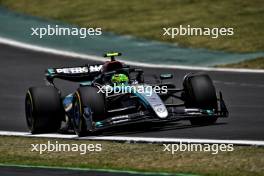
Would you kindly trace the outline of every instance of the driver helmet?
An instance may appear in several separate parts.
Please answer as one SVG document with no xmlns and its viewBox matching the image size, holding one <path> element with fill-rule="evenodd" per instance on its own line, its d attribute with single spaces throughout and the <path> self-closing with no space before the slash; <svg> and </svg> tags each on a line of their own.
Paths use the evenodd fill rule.
<svg viewBox="0 0 264 176">
<path fill-rule="evenodd" d="M 114 74 L 111 79 L 112 83 L 116 85 L 127 85 L 129 81 L 129 79 L 127 75 L 123 74 Z"/>
</svg>

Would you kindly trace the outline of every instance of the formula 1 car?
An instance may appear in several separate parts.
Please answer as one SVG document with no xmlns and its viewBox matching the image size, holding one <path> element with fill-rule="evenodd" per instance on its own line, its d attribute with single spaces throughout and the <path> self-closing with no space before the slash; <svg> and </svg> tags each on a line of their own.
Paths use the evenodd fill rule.
<svg viewBox="0 0 264 176">
<path fill-rule="evenodd" d="M 57 68 L 50 68 L 46 70 L 46 86 L 29 88 L 26 94 L 25 105 L 26 119 L 29 130 L 33 134 L 39 133 L 56 132 L 62 127 L 61 123 L 68 124 L 62 128 L 71 129 L 79 136 L 85 136 L 110 127 L 134 123 L 149 122 L 169 122 L 181 120 L 190 120 L 192 125 L 209 125 L 215 123 L 219 117 L 228 117 L 228 111 L 220 91 L 217 99 L 216 91 L 212 81 L 208 75 L 200 73 L 190 73 L 185 76 L 183 80 L 183 88 L 177 88 L 174 84 L 163 81 L 173 78 L 173 74 L 161 74 L 159 78 L 159 83 L 151 84 L 147 84 L 144 80 L 144 73 L 142 69 L 138 68 L 133 68 L 115 60 L 115 56 L 120 56 L 122 53 L 108 53 L 104 55 L 112 59 L 103 64 L 87 65 L 77 67 Z M 62 96 L 60 91 L 53 82 L 55 78 L 71 81 L 78 82 L 79 86 L 76 91 L 66 96 Z"/>
</svg>

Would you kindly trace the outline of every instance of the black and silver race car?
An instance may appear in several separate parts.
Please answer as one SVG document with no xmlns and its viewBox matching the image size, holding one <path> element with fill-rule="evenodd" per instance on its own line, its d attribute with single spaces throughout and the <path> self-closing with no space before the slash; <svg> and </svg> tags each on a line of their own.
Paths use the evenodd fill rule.
<svg viewBox="0 0 264 176">
<path fill-rule="evenodd" d="M 136 68 L 132 68 L 120 62 L 115 60 L 115 56 L 120 56 L 122 53 L 107 53 L 104 57 L 110 57 L 112 61 L 108 61 L 103 64 L 87 65 L 77 67 L 59 68 L 50 68 L 46 70 L 46 80 L 47 86 L 29 88 L 26 94 L 25 105 L 26 119 L 29 130 L 33 134 L 39 133 L 56 132 L 62 128 L 65 130 L 73 130 L 79 136 L 85 136 L 110 127 L 135 123 L 148 122 L 159 123 L 183 120 L 188 120 L 194 125 L 209 125 L 215 123 L 218 117 L 228 117 L 228 111 L 220 91 L 218 98 L 212 81 L 208 75 L 200 73 L 190 73 L 185 76 L 183 80 L 183 88 L 179 89 L 173 84 L 165 81 L 172 78 L 173 74 L 162 74 L 159 79 L 159 83 L 151 84 L 147 84 L 144 80 L 144 73 L 142 69 Z M 80 83 L 78 89 L 74 92 L 66 96 L 62 96 L 60 91 L 53 82 L 55 78 L 71 81 Z"/>
</svg>

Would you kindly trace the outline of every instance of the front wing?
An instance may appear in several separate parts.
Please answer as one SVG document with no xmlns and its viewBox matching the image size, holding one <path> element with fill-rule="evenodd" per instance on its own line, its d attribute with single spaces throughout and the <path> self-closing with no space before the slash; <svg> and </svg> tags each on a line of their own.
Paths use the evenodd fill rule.
<svg viewBox="0 0 264 176">
<path fill-rule="evenodd" d="M 131 114 L 116 116 L 107 119 L 102 121 L 95 122 L 93 126 L 93 131 L 96 130 L 103 129 L 115 126 L 120 126 L 120 125 L 137 123 L 146 122 L 170 122 L 184 120 L 189 120 L 195 118 L 213 118 L 218 117 L 216 118 L 222 117 L 226 117 L 228 116 L 223 116 L 223 114 L 219 113 L 205 112 L 208 110 L 194 109 L 184 109 L 188 111 L 181 111 L 183 110 L 176 112 L 177 111 L 170 112 L 169 110 L 169 116 L 165 119 L 161 119 L 156 117 L 152 117 L 154 116 L 148 112 L 140 112 Z"/>
</svg>

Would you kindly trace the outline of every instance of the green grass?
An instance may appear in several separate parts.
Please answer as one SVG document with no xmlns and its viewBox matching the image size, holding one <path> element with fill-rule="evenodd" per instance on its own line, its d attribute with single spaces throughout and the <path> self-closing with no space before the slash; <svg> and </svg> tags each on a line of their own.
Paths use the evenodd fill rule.
<svg viewBox="0 0 264 176">
<path fill-rule="evenodd" d="M 233 68 L 247 68 L 260 69 L 264 69 L 264 57 L 260 57 L 260 58 L 253 59 L 244 61 L 242 62 L 230 64 L 221 65 L 217 65 L 216 67 L 220 67 Z"/>
<path fill-rule="evenodd" d="M 242 52 L 246 52 L 263 51 L 264 45 L 263 39 L 264 33 L 264 25 L 263 21 L 264 15 L 263 0 L 217 0 L 213 1 L 209 0 L 137 0 L 130 1 L 118 0 L 98 0 L 94 1 L 76 0 L 74 2 L 71 0 L 17 0 L 0 0 L 0 4 L 10 9 L 20 12 L 49 19 L 53 19 L 86 27 L 100 27 L 105 31 L 110 31 L 119 34 L 127 34 L 143 38 L 175 43 L 178 43 L 183 46 L 214 49 L 219 50 Z M 163 32 L 162 27 L 179 27 L 179 25 L 190 25 L 193 27 L 233 27 L 235 32 L 234 36 L 226 36 L 213 39 L 207 36 L 191 36 L 177 37 L 173 39 L 162 36 Z"/>
<path fill-rule="evenodd" d="M 0 163 L 7 164 L 18 164 L 50 166 L 90 168 L 112 169 L 125 170 L 144 171 L 159 172 L 182 173 L 190 173 L 204 175 L 220 176 L 224 175 L 239 176 L 252 175 L 257 176 L 263 175 L 264 171 L 264 147 L 235 147 L 235 150 L 231 152 L 220 152 L 219 154 L 213 155 L 208 152 L 178 152 L 173 155 L 163 151 L 164 147 L 159 144 L 133 144 L 109 142 L 97 141 L 75 140 L 68 140 L 56 139 L 59 143 L 95 144 L 98 143 L 102 144 L 102 152 L 94 152 L 81 155 L 77 152 L 52 152 L 40 154 L 37 152 L 31 152 L 31 144 L 47 143 L 48 140 L 55 144 L 55 139 L 37 138 L 9 137 L 3 137 L 2 135 L 0 142 Z"/>
</svg>

